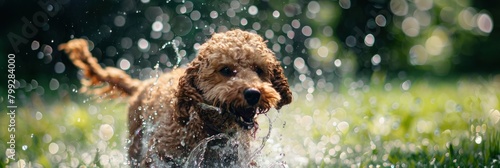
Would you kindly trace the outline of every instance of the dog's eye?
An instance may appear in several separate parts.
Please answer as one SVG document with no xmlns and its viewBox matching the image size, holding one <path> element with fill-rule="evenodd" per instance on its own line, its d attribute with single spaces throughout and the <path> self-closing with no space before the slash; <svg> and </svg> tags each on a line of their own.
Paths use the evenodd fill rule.
<svg viewBox="0 0 500 168">
<path fill-rule="evenodd" d="M 260 76 L 265 72 L 259 67 L 255 67 L 255 72 Z"/>
<path fill-rule="evenodd" d="M 231 68 L 227 67 L 223 67 L 219 72 L 224 76 L 230 77 L 235 75 L 236 74 L 236 70 L 232 70 Z"/>
</svg>

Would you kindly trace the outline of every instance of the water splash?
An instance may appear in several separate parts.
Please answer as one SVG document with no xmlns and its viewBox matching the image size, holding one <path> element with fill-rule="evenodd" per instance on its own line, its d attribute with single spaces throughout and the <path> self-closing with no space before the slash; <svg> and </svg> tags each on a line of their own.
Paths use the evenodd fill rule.
<svg viewBox="0 0 500 168">
<path fill-rule="evenodd" d="M 159 60 L 155 66 L 154 65 L 155 77 L 154 75 L 155 80 L 153 84 L 153 86 L 157 84 L 160 76 L 161 74 L 161 69 L 159 69 Z"/>
<path fill-rule="evenodd" d="M 265 146 L 266 143 L 269 139 L 271 135 L 272 126 L 273 124 L 276 120 L 278 118 L 275 118 L 275 120 L 271 120 L 271 118 L 266 114 L 264 114 L 267 119 L 268 119 L 269 127 L 267 134 L 262 139 L 262 141 L 260 145 L 253 153 L 250 158 L 250 160 L 254 160 L 261 152 Z"/>
<path fill-rule="evenodd" d="M 204 139 L 192 150 L 187 159 L 184 166 L 185 168 L 192 167 L 201 167 L 203 162 L 205 161 L 205 153 L 209 142 L 217 140 L 221 140 L 230 139 L 230 137 L 226 134 L 222 133 L 220 134 L 214 135 Z"/>
<path fill-rule="evenodd" d="M 244 167 L 248 166 L 258 159 L 267 142 L 270 138 L 273 125 L 279 117 L 272 119 L 268 114 L 264 114 L 269 124 L 267 131 L 264 136 L 260 138 L 256 144 L 259 144 L 258 147 L 252 147 L 248 152 L 242 149 L 238 135 L 230 136 L 224 133 L 219 134 L 206 138 L 199 143 L 191 152 L 186 161 L 184 167 L 202 167 L 208 164 L 212 166 L 223 166 L 228 163 L 228 158 L 231 159 L 231 154 L 238 153 L 238 160 L 231 161 L 229 164 L 233 166 L 238 165 Z M 212 144 L 216 144 L 219 148 L 216 153 L 222 157 L 219 158 L 226 158 L 224 159 L 218 159 L 205 158 L 207 150 L 213 150 Z M 222 110 L 218 107 L 213 106 L 205 103 L 198 103 L 199 106 L 204 110 L 216 111 L 222 114 Z M 211 155 L 214 151 L 210 151 Z M 255 132 L 253 132 L 253 133 L 255 137 Z"/>
<path fill-rule="evenodd" d="M 161 45 L 163 46 L 159 49 L 160 51 L 164 49 L 168 46 L 171 45 L 174 50 L 174 51 L 176 55 L 176 63 L 174 65 L 174 69 L 178 67 L 179 65 L 180 67 L 180 63 L 183 57 L 179 52 L 179 49 L 180 41 L 176 40 L 171 40 L 173 41 L 166 42 L 165 44 Z"/>
</svg>

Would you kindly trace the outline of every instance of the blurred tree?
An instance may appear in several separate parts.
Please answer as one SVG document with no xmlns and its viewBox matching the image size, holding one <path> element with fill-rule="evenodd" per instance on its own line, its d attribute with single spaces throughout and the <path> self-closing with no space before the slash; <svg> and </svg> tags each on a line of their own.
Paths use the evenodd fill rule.
<svg viewBox="0 0 500 168">
<path fill-rule="evenodd" d="M 160 67 L 167 71 L 176 65 L 178 55 L 183 56 L 183 65 L 195 56 L 196 48 L 215 32 L 236 28 L 250 30 L 262 35 L 269 41 L 269 46 L 283 62 L 286 73 L 293 82 L 313 81 L 317 79 L 333 80 L 345 75 L 367 76 L 395 74 L 401 71 L 442 75 L 467 72 L 498 72 L 500 60 L 496 51 L 499 28 L 494 26 L 500 16 L 498 2 L 460 0 L 462 1 L 424 0 L 407 1 L 403 0 L 378 0 L 360 1 L 356 0 L 282 1 L 226 0 L 210 1 L 197 0 L 141 1 L 128 0 L 120 1 L 75 1 L 64 0 L 56 2 L 57 6 L 29 5 L 19 1 L 1 1 L 0 6 L 4 19 L 0 31 L 5 35 L 13 33 L 21 36 L 27 23 L 47 22 L 36 27 L 38 31 L 31 37 L 26 38 L 27 42 L 21 44 L 17 53 L 7 36 L 0 39 L 0 52 L 4 54 L 16 53 L 18 65 L 17 75 L 28 80 L 32 79 L 45 80 L 39 83 L 48 83 L 51 77 L 67 81 L 74 78 L 65 75 L 77 73 L 73 65 L 57 49 L 57 45 L 70 39 L 84 37 L 92 41 L 92 53 L 106 66 L 119 66 L 121 61 L 129 61 L 132 66 L 126 70 L 134 76 L 145 79 L 156 63 L 160 63 Z M 53 8 L 58 10 L 55 15 L 48 15 L 46 20 L 38 14 Z M 6 66 L 6 61 L 1 61 L 2 68 Z"/>
<path fill-rule="evenodd" d="M 495 51 L 495 47 L 498 37 L 498 29 L 492 25 L 500 15 L 497 9 L 500 7 L 497 2 L 493 3 L 482 1 L 466 1 L 418 0 L 414 1 L 392 0 L 351 1 L 347 0 L 339 0 L 339 6 L 343 7 L 339 25 L 336 29 L 337 35 L 343 44 L 343 49 L 355 53 L 358 64 L 357 71 L 360 76 L 370 75 L 374 71 L 382 70 L 392 72 L 406 71 L 442 75 L 461 72 L 473 72 L 494 73 L 500 70 L 497 66 L 500 60 Z M 373 39 L 373 44 L 366 43 Z"/>
</svg>

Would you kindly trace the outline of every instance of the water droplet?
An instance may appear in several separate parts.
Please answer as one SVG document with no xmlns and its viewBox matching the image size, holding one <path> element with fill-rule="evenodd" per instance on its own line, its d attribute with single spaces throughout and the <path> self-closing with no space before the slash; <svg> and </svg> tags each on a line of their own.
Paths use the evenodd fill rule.
<svg viewBox="0 0 500 168">
<path fill-rule="evenodd" d="M 43 52 L 45 55 L 51 55 L 53 51 L 52 47 L 48 45 L 44 45 Z"/>
<path fill-rule="evenodd" d="M 493 28 L 493 22 L 491 17 L 487 14 L 479 14 L 479 17 L 477 17 L 477 25 L 479 29 L 480 30 L 485 33 L 491 33 L 491 32 Z"/>
<path fill-rule="evenodd" d="M 415 0 L 414 3 L 419 10 L 423 11 L 431 9 L 433 5 L 433 1 L 431 0 Z"/>
<path fill-rule="evenodd" d="M 258 12 L 258 8 L 255 6 L 253 5 L 248 8 L 248 13 L 251 15 L 256 15 Z"/>
<path fill-rule="evenodd" d="M 380 14 L 376 16 L 375 21 L 377 25 L 381 27 L 385 27 L 387 23 L 387 21 L 384 15 Z"/>
<path fill-rule="evenodd" d="M 312 34 L 312 28 L 309 26 L 305 26 L 301 29 L 303 30 L 301 31 L 304 36 L 311 36 Z"/>
<path fill-rule="evenodd" d="M 421 45 L 416 45 L 412 47 L 409 52 L 410 59 L 410 63 L 414 65 L 421 65 L 426 64 L 428 58 L 428 54 L 426 48 L 425 48 Z"/>
<path fill-rule="evenodd" d="M 340 6 L 344 9 L 349 9 L 351 6 L 351 0 L 340 0 L 339 3 Z"/>
<path fill-rule="evenodd" d="M 374 66 L 378 65 L 381 61 L 381 59 L 380 55 L 376 54 L 372 57 L 371 61 Z"/>
<path fill-rule="evenodd" d="M 309 12 L 314 13 L 315 13 L 315 14 L 320 12 L 320 4 L 316 1 L 311 1 L 307 6 L 307 10 L 308 8 Z"/>
<path fill-rule="evenodd" d="M 120 42 L 122 48 L 124 49 L 128 49 L 132 47 L 133 43 L 132 39 L 128 37 L 124 37 L 126 38 L 122 38 Z"/>
<path fill-rule="evenodd" d="M 349 124 L 347 122 L 344 121 L 340 122 L 337 126 L 338 130 L 343 133 L 344 133 L 344 134 L 348 132 L 349 126 Z"/>
<path fill-rule="evenodd" d="M 402 83 L 401 88 L 406 91 L 410 89 L 411 85 L 411 81 L 410 80 L 406 80 L 406 81 Z"/>
<path fill-rule="evenodd" d="M 150 46 L 148 41 L 146 39 L 142 38 L 140 38 L 138 42 L 138 46 L 141 50 L 146 51 L 148 51 Z"/>
<path fill-rule="evenodd" d="M 59 87 L 59 81 L 56 79 L 52 78 L 50 81 L 49 86 L 50 90 L 57 90 Z"/>
<path fill-rule="evenodd" d="M 162 30 L 163 29 L 163 25 L 162 22 L 158 21 L 155 21 L 152 25 L 152 30 L 158 32 Z"/>
<path fill-rule="evenodd" d="M 193 24 L 192 20 L 188 17 L 184 15 L 179 15 L 174 18 L 171 21 L 170 25 L 172 25 L 172 26 L 171 30 L 178 36 L 183 36 L 188 34 L 192 30 Z M 210 14 L 211 17 L 214 16 L 218 16 L 217 12 L 216 11 L 214 15 Z M 216 17 L 213 19 L 218 18 Z M 212 12 L 214 12 L 213 10 Z"/>
<path fill-rule="evenodd" d="M 126 70 L 130 69 L 131 65 L 130 61 L 126 60 L 128 59 L 121 58 L 118 60 L 119 66 L 122 70 Z"/>
<path fill-rule="evenodd" d="M 196 21 L 200 19 L 201 17 L 201 13 L 199 11 L 195 10 L 191 12 L 190 16 L 191 20 Z"/>
<path fill-rule="evenodd" d="M 401 28 L 406 35 L 410 37 L 416 37 L 418 34 L 419 36 L 420 28 L 420 24 L 418 20 L 416 18 L 412 17 L 408 17 L 404 19 L 402 23 Z"/>
<path fill-rule="evenodd" d="M 334 62 L 334 64 L 336 67 L 340 67 L 342 64 L 342 63 L 340 59 L 336 59 Z"/>
<path fill-rule="evenodd" d="M 63 73 L 65 70 L 65 65 L 61 62 L 57 62 L 54 67 L 55 72 L 59 74 Z"/>
<path fill-rule="evenodd" d="M 45 143 L 48 143 L 52 141 L 52 137 L 48 134 L 46 134 L 42 137 L 42 141 Z"/>
<path fill-rule="evenodd" d="M 280 14 L 280 12 L 276 10 L 272 13 L 272 14 L 274 18 L 279 18 Z"/>
<path fill-rule="evenodd" d="M 99 135 L 102 140 L 106 140 L 106 141 L 111 139 L 114 133 L 114 130 L 112 126 L 108 124 L 103 124 L 102 126 L 101 124 L 99 131 Z"/>
<path fill-rule="evenodd" d="M 37 50 L 40 46 L 40 43 L 38 41 L 34 40 L 31 45 L 31 49 L 33 50 Z"/>
<path fill-rule="evenodd" d="M 482 136 L 478 135 L 477 137 L 476 135 L 475 142 L 477 144 L 481 144 L 482 140 Z"/>
<path fill-rule="evenodd" d="M 375 41 L 375 39 L 374 35 L 370 34 L 369 34 L 365 36 L 364 41 L 365 45 L 369 47 L 373 46 L 373 45 Z"/>
<path fill-rule="evenodd" d="M 495 109 L 491 109 L 493 110 L 490 110 L 489 118 L 490 118 L 493 124 L 497 124 L 500 120 L 500 111 Z"/>
<path fill-rule="evenodd" d="M 52 154 L 56 154 L 57 153 L 59 149 L 59 145 L 53 142 L 49 144 L 49 152 Z"/>
<path fill-rule="evenodd" d="M 390 8 L 393 13 L 398 16 L 404 16 L 408 13 L 409 7 L 408 3 L 404 0 L 391 0 L 390 4 Z"/>
<path fill-rule="evenodd" d="M 357 41 L 355 37 L 351 35 L 351 36 L 346 37 L 346 38 L 345 42 L 348 47 L 352 47 L 356 46 Z"/>
<path fill-rule="evenodd" d="M 35 116 L 36 120 L 41 120 L 43 116 L 41 112 L 37 111 Z"/>
</svg>

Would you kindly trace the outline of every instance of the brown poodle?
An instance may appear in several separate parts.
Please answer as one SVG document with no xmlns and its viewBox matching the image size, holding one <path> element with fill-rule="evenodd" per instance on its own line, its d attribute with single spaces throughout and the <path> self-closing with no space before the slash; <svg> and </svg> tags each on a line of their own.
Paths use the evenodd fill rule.
<svg viewBox="0 0 500 168">
<path fill-rule="evenodd" d="M 82 39 L 75 39 L 58 47 L 68 53 L 75 65 L 83 70 L 86 80 L 82 81 L 82 90 L 94 94 L 116 97 L 121 95 L 130 96 L 129 121 L 129 136 L 131 143 L 128 152 L 131 166 L 149 167 L 168 166 L 177 167 L 185 165 L 189 158 L 195 157 L 204 163 L 188 163 L 200 166 L 248 166 L 253 163 L 248 157 L 250 150 L 250 143 L 258 126 L 255 120 L 257 114 L 265 113 L 271 108 L 279 109 L 292 101 L 292 95 L 280 64 L 271 50 L 267 48 L 266 43 L 261 36 L 249 32 L 238 30 L 234 30 L 223 33 L 217 33 L 200 47 L 199 54 L 186 68 L 178 68 L 157 78 L 141 81 L 132 78 L 123 71 L 113 67 L 101 68 L 96 59 L 89 53 L 87 41 Z M 207 145 L 199 156 L 191 152 L 203 142 Z"/>
</svg>

